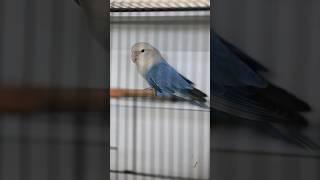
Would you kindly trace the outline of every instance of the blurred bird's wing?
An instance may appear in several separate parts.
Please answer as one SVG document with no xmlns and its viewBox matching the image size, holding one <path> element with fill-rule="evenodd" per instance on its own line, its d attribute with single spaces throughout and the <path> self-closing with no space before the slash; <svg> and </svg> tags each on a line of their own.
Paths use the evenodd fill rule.
<svg viewBox="0 0 320 180">
<path fill-rule="evenodd" d="M 243 61 L 239 55 L 231 50 L 235 48 L 231 48 L 218 36 L 214 36 L 213 39 L 213 75 L 214 83 L 224 86 L 234 86 L 236 87 L 251 86 L 259 88 L 263 88 L 267 86 L 267 81 L 260 75 L 254 70 L 259 68 L 255 63 L 251 62 L 252 65 L 250 66 Z M 257 68 L 250 68 L 253 67 L 257 67 Z"/>
<path fill-rule="evenodd" d="M 232 124 L 244 124 L 256 128 L 260 132 L 264 132 L 276 137 L 305 148 L 314 149 L 319 149 L 319 146 L 299 131 L 308 124 L 306 120 L 299 112 L 311 111 L 309 105 L 288 92 L 274 85 L 263 78 L 259 72 L 268 70 L 234 46 L 214 33 L 213 42 L 213 57 L 212 61 L 214 66 L 211 80 L 213 80 L 213 88 L 211 88 L 211 93 L 213 97 L 210 102 L 215 123 L 228 121 Z"/>
<path fill-rule="evenodd" d="M 213 87 L 212 91 L 213 96 L 211 104 L 214 108 L 243 118 L 260 121 L 277 122 L 287 124 L 306 125 L 307 121 L 298 112 L 310 110 L 310 107 L 305 103 L 286 91 L 273 85 L 263 78 L 259 73 L 259 71 L 267 71 L 267 69 L 242 52 L 234 46 L 224 40 L 217 35 L 214 35 L 213 40 Z"/>
</svg>

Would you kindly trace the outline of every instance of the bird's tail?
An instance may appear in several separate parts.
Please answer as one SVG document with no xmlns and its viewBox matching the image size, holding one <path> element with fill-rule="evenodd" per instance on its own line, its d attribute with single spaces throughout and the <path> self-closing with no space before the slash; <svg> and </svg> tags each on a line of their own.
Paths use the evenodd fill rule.
<svg viewBox="0 0 320 180">
<path fill-rule="evenodd" d="M 210 109 L 209 105 L 205 102 L 200 102 L 195 100 L 191 100 L 190 103 L 194 105 L 198 106 L 205 109 Z"/>
<path fill-rule="evenodd" d="M 201 90 L 194 88 L 189 90 L 188 90 L 183 93 L 188 97 L 189 97 L 189 99 L 190 103 L 195 105 L 198 106 L 203 107 L 201 108 L 209 109 L 209 105 L 207 103 L 207 98 L 206 100 L 207 95 L 203 92 Z"/>
</svg>

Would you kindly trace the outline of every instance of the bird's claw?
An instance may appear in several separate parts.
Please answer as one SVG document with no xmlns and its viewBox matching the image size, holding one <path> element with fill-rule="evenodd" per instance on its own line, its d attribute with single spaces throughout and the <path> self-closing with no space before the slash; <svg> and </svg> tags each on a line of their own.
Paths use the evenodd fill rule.
<svg viewBox="0 0 320 180">
<path fill-rule="evenodd" d="M 149 87 L 147 88 L 143 89 L 145 90 L 155 90 L 153 88 Z"/>
<path fill-rule="evenodd" d="M 152 91 L 154 96 L 157 96 L 156 90 L 154 88 L 150 87 L 143 89 L 146 90 L 151 90 Z"/>
</svg>

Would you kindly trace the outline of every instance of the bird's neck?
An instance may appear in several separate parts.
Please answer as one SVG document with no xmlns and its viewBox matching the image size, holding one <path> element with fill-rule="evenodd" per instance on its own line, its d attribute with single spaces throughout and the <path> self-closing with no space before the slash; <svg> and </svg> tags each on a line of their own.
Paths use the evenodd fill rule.
<svg viewBox="0 0 320 180">
<path fill-rule="evenodd" d="M 161 57 L 162 56 L 155 56 L 151 57 L 145 57 L 149 59 L 146 60 L 142 59 L 137 61 L 136 63 L 138 71 L 141 75 L 145 77 L 146 73 L 155 65 L 163 61 Z"/>
</svg>

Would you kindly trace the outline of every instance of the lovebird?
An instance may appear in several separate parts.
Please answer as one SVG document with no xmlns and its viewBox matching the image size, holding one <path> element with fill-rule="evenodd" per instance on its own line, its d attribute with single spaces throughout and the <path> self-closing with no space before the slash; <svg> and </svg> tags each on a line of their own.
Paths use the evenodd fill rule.
<svg viewBox="0 0 320 180">
<path fill-rule="evenodd" d="M 302 134 L 301 130 L 308 125 L 307 121 L 300 113 L 312 110 L 309 105 L 287 91 L 271 83 L 260 74 L 262 72 L 268 72 L 267 68 L 257 62 L 238 48 L 230 43 L 214 32 L 210 42 L 212 52 L 211 59 L 211 96 L 213 96 L 210 101 L 212 113 L 213 121 L 215 125 L 227 124 L 232 125 L 241 125 L 252 126 L 260 132 L 264 132 L 268 134 L 299 146 L 310 149 L 319 149 L 319 146 L 307 137 Z"/>
<path fill-rule="evenodd" d="M 156 96 L 169 96 L 174 97 L 185 100 L 195 105 L 205 108 L 210 107 L 206 104 L 207 100 L 206 99 L 207 95 L 200 90 L 194 87 L 194 83 L 181 74 L 174 68 L 170 65 L 165 60 L 157 49 L 148 43 L 144 42 L 140 42 L 133 45 L 131 49 L 131 59 L 136 66 L 139 73 L 148 83 L 156 92 Z"/>
</svg>

